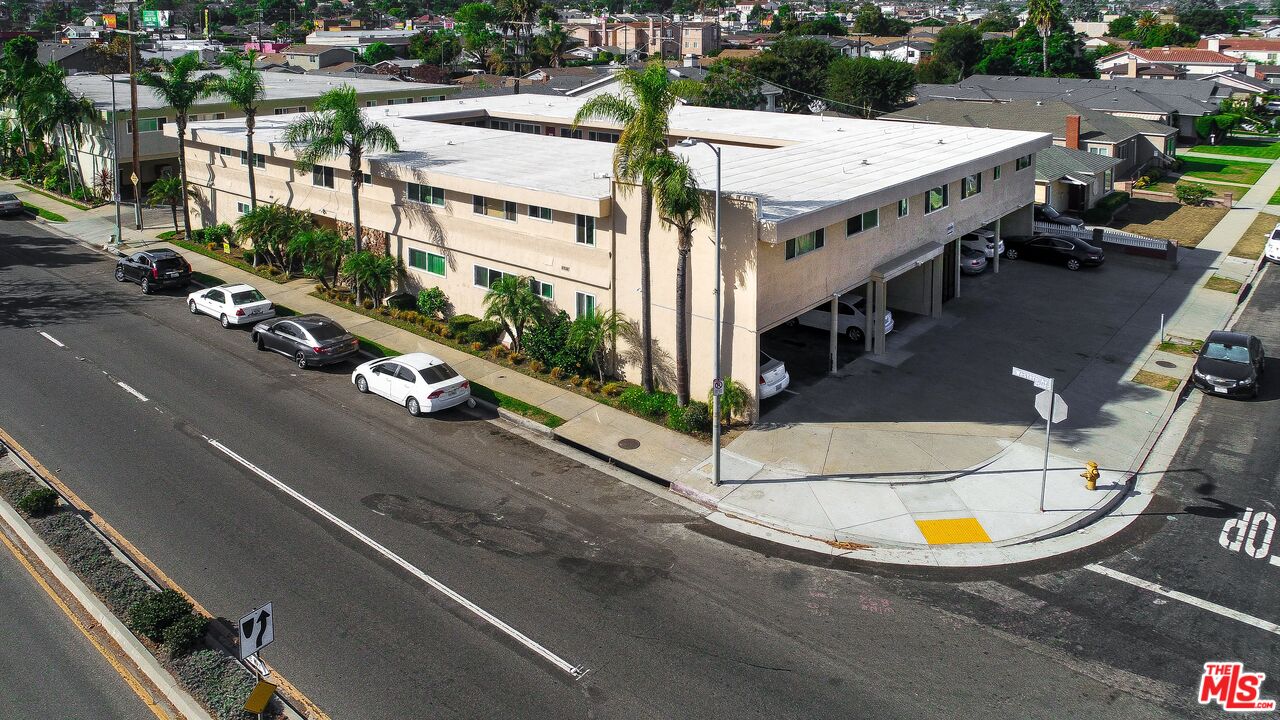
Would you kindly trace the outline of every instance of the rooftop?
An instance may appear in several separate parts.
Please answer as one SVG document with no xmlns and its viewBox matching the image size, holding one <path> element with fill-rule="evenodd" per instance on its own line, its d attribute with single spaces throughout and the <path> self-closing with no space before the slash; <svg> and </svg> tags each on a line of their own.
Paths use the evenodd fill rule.
<svg viewBox="0 0 1280 720">
<path fill-rule="evenodd" d="M 1147 62 L 1185 64 L 1228 64 L 1233 65 L 1241 63 L 1239 59 L 1216 51 L 1176 47 L 1164 47 L 1160 48 L 1131 48 L 1099 59 L 1099 65 L 1105 64 L 1109 61 L 1120 59 L 1129 54 Z"/>
<path fill-rule="evenodd" d="M 1088 183 L 1088 178 L 1074 177 L 1078 175 L 1092 175 L 1112 168 L 1121 163 L 1120 159 L 1096 154 L 1085 151 L 1053 146 L 1038 151 L 1036 162 L 1036 180 L 1050 182 L 1069 177 Z"/>
<path fill-rule="evenodd" d="M 1196 80 L 1172 80 L 1116 77 L 1107 80 L 975 75 L 951 85 L 917 85 L 917 93 L 920 103 L 935 99 L 958 99 L 991 102 L 996 101 L 1061 99 L 1077 105 L 1107 112 L 1130 112 L 1200 116 L 1216 111 L 1219 102 L 1232 92 L 1215 83 Z"/>
<path fill-rule="evenodd" d="M 961 126 L 998 128 L 1052 133 L 1055 137 L 1065 138 L 1066 116 L 1081 115 L 1080 138 L 1087 141 L 1114 143 L 1133 137 L 1139 133 L 1176 134 L 1176 128 L 1149 121 L 1115 116 L 1059 100 L 1027 101 L 993 104 L 982 104 L 954 101 L 936 101 L 888 114 L 885 119 L 920 121 Z"/>
</svg>

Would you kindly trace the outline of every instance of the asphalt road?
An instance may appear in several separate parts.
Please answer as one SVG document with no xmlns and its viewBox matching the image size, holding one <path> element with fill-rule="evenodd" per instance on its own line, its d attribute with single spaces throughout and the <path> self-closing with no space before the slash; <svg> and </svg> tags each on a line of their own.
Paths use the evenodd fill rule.
<svg viewBox="0 0 1280 720">
<path fill-rule="evenodd" d="M 256 352 L 244 331 L 223 331 L 212 318 L 189 316 L 177 292 L 147 297 L 110 279 L 111 265 L 102 256 L 22 221 L 0 226 L 0 424 L 211 611 L 230 619 L 269 599 L 276 604 L 276 643 L 262 654 L 335 718 L 518 717 L 950 718 L 959 716 L 1144 718 L 1185 716 L 1195 708 L 1189 693 L 1171 692 L 1167 679 L 1114 669 L 1130 648 L 1113 643 L 1101 659 L 1062 644 L 1060 627 L 1008 626 L 960 586 L 806 564 L 775 556 L 772 546 L 735 546 L 693 514 L 461 412 L 417 420 L 385 401 L 355 393 L 344 369 L 301 372 L 279 355 Z M 269 475 L 588 673 L 574 679 L 284 491 L 209 444 L 215 439 Z M 1151 637 L 1136 637 L 1145 650 L 1157 644 Z"/>
<path fill-rule="evenodd" d="M 6 547 L 0 546 L 0 606 L 3 617 L 0 630 L 0 718 L 56 717 L 74 720 L 154 720 L 151 712 Z"/>
</svg>

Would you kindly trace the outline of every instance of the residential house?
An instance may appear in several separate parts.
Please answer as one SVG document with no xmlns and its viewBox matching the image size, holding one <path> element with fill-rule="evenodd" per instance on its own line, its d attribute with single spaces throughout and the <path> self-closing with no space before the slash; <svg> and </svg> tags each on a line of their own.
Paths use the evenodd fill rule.
<svg viewBox="0 0 1280 720">
<path fill-rule="evenodd" d="M 294 44 L 284 49 L 280 54 L 284 56 L 286 63 L 307 71 L 317 70 L 342 63 L 354 62 L 357 58 L 357 54 L 351 50 L 346 48 L 322 45 L 302 44 Z"/>
<path fill-rule="evenodd" d="M 926 41 L 913 39 L 909 41 L 903 40 L 870 47 L 866 52 L 866 56 L 876 59 L 890 59 L 915 65 L 932 55 L 933 43 Z"/>
<path fill-rule="evenodd" d="M 1200 38 L 1196 48 L 1222 53 L 1242 61 L 1267 64 L 1275 64 L 1280 61 L 1280 38 L 1266 37 L 1214 37 Z"/>
<path fill-rule="evenodd" d="M 1131 59 L 1139 63 L 1156 64 L 1178 67 L 1186 71 L 1188 75 L 1203 75 L 1226 71 L 1241 72 L 1245 69 L 1245 63 L 1239 59 L 1213 50 L 1175 47 L 1164 47 L 1160 48 L 1130 48 L 1099 58 L 1097 64 L 1098 71 L 1116 75 L 1117 65 L 1121 68 L 1127 67 Z"/>
<path fill-rule="evenodd" d="M 96 43 L 85 41 L 74 41 L 70 42 L 39 42 L 37 46 L 37 60 L 43 64 L 57 64 L 69 73 L 80 72 L 98 72 L 102 66 L 102 56 L 95 51 Z"/>
</svg>

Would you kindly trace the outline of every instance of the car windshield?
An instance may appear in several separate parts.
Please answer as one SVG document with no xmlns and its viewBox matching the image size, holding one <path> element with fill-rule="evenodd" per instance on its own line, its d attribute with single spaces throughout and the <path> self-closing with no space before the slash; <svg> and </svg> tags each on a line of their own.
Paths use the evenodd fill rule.
<svg viewBox="0 0 1280 720">
<path fill-rule="evenodd" d="M 255 289 L 237 292 L 232 294 L 232 300 L 235 305 L 241 305 L 266 300 L 265 296 Z"/>
<path fill-rule="evenodd" d="M 442 363 L 436 365 L 421 369 L 419 373 L 427 384 L 433 384 L 443 382 L 458 377 L 458 373 L 447 364 Z"/>
<path fill-rule="evenodd" d="M 1236 363 L 1247 363 L 1250 361 L 1248 348 L 1243 345 L 1234 345 L 1222 343 L 1207 343 L 1203 350 L 1202 356 L 1209 359 L 1220 360 Z"/>
<path fill-rule="evenodd" d="M 0 193 L 0 201 L 7 202 L 17 201 L 18 200 L 17 196 L 13 193 Z"/>
<path fill-rule="evenodd" d="M 331 322 L 320 323 L 309 325 L 307 328 L 312 337 L 318 341 L 324 341 L 334 339 L 346 334 L 346 332 L 340 325 L 335 322 Z"/>
</svg>

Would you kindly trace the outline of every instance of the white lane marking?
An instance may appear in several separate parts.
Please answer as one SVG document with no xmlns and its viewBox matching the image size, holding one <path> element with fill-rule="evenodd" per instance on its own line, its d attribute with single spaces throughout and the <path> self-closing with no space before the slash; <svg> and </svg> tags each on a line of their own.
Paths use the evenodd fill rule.
<svg viewBox="0 0 1280 720">
<path fill-rule="evenodd" d="M 215 439 L 204 437 L 210 444 L 243 466 L 289 495 L 418 578 L 459 604 L 499 630 L 574 678 L 581 678 L 588 670 L 570 663 L 410 563 L 395 553 L 256 466 Z"/>
<path fill-rule="evenodd" d="M 132 387 L 122 381 L 116 381 L 116 384 L 127 392 L 133 395 L 143 402 L 147 402 L 148 398 Z"/>
<path fill-rule="evenodd" d="M 1280 625 L 1209 601 L 1205 600 L 1096 564 L 1089 564 L 1084 568 L 1094 572 L 1150 591 L 1252 626 L 1273 634 L 1280 635 Z"/>
<path fill-rule="evenodd" d="M 61 342 L 46 332 L 40 330 L 39 334 L 57 346 L 61 348 L 67 347 Z"/>
</svg>

